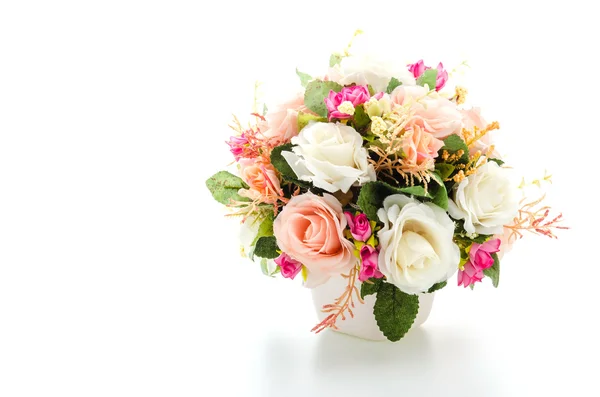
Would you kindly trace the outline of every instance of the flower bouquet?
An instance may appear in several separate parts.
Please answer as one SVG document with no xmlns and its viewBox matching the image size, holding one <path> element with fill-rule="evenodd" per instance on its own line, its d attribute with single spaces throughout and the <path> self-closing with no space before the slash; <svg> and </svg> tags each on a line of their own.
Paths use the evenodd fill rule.
<svg viewBox="0 0 600 397">
<path fill-rule="evenodd" d="M 528 200 L 510 176 L 510 170 L 504 163 L 491 141 L 490 132 L 499 129 L 498 122 L 485 123 L 479 109 L 464 106 L 467 90 L 458 86 L 444 92 L 449 76 L 441 63 L 435 68 L 427 67 L 423 61 L 397 68 L 370 58 L 346 52 L 332 55 L 327 75 L 318 79 L 297 71 L 304 91 L 274 110 L 252 114 L 253 122 L 243 127 L 236 117 L 233 127 L 237 133 L 228 142 L 237 166 L 233 174 L 222 170 L 207 180 L 207 186 L 216 200 L 232 209 L 241 219 L 245 232 L 243 254 L 260 264 L 264 274 L 292 279 L 301 278 L 305 287 L 314 289 L 322 321 L 312 329 L 317 332 L 330 328 L 373 339 L 400 340 L 414 324 L 423 321 L 429 310 L 433 293 L 446 286 L 449 279 L 457 272 L 457 285 L 471 288 L 487 277 L 498 287 L 501 255 L 526 231 L 550 237 L 560 228 L 561 215 L 550 217 L 548 208 L 540 205 L 541 199 Z M 362 324 L 375 329 L 361 330 Z M 343 327 L 354 322 L 358 327 Z M 331 301 L 319 302 L 329 296 Z"/>
</svg>

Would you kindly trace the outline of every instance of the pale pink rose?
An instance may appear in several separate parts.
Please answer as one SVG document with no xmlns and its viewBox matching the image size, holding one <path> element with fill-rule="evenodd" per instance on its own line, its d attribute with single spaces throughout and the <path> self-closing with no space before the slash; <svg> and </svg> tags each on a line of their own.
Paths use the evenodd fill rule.
<svg viewBox="0 0 600 397">
<path fill-rule="evenodd" d="M 333 195 L 325 194 L 321 197 L 309 192 L 304 194 L 292 197 L 288 203 L 274 221 L 273 229 L 279 248 L 291 257 L 304 265 L 308 271 L 309 280 L 304 286 L 314 287 L 327 281 L 329 277 L 347 273 L 357 262 L 357 258 L 353 255 L 354 245 L 342 235 L 347 223 L 341 204 Z"/>
<path fill-rule="evenodd" d="M 463 127 L 471 132 L 476 126 L 480 131 L 486 128 L 488 124 L 481 115 L 481 109 L 474 107 L 467 110 L 461 110 Z M 476 141 L 470 148 L 470 154 L 472 155 L 479 151 L 486 153 L 489 148 L 493 143 L 492 136 L 491 137 L 492 132 L 489 132 Z M 499 155 L 495 150 L 492 155 L 498 159 Z"/>
<path fill-rule="evenodd" d="M 401 85 L 394 90 L 391 95 L 391 99 L 394 104 L 402 106 L 409 106 L 414 113 L 409 123 L 410 124 L 418 125 L 438 139 L 443 139 L 452 134 L 460 132 L 462 125 L 462 116 L 457 107 L 456 104 L 441 96 L 436 92 L 429 92 L 426 88 L 419 86 L 407 86 Z"/>
<path fill-rule="evenodd" d="M 443 141 L 436 138 L 431 134 L 427 132 L 417 124 L 414 124 L 411 129 L 408 130 L 405 137 L 402 142 L 402 149 L 408 163 L 412 165 L 420 165 L 428 161 L 429 161 L 433 169 L 434 163 L 432 160 L 438 156 L 438 152 L 444 144 Z"/>
<path fill-rule="evenodd" d="M 304 104 L 304 93 L 299 93 L 290 100 L 280 105 L 267 113 L 265 117 L 265 122 L 262 123 L 261 128 L 265 137 L 276 139 L 278 144 L 288 143 L 293 137 L 298 135 L 298 115 L 299 111 L 308 111 Z"/>
<path fill-rule="evenodd" d="M 505 227 L 503 230 L 503 234 L 499 234 L 494 236 L 495 238 L 500 239 L 501 243 L 500 250 L 498 254 L 499 259 L 502 259 L 506 253 L 512 251 L 514 244 L 518 239 L 517 235 L 513 233 L 511 229 Z"/>
<path fill-rule="evenodd" d="M 243 158 L 239 160 L 240 168 L 241 179 L 249 186 L 249 189 L 240 191 L 240 195 L 247 197 L 253 200 L 259 200 L 265 202 L 274 202 L 277 198 L 281 196 L 281 191 L 279 179 L 276 171 L 272 164 L 259 161 L 255 159 L 247 159 Z"/>
</svg>

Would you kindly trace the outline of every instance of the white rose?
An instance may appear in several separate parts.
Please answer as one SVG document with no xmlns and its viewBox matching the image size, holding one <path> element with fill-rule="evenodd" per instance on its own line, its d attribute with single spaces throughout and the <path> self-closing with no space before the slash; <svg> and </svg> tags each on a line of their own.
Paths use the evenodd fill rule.
<svg viewBox="0 0 600 397">
<path fill-rule="evenodd" d="M 459 248 L 453 241 L 455 225 L 444 210 L 431 203 L 422 203 L 412 198 L 399 194 L 389 196 L 384 200 L 383 208 L 378 210 L 377 216 L 385 225 L 378 233 L 381 249 L 378 261 L 379 269 L 386 277 L 388 281 L 406 293 L 413 294 L 425 292 L 435 284 L 446 280 L 456 272 L 459 264 L 460 258 Z"/>
<path fill-rule="evenodd" d="M 368 54 L 359 54 L 343 57 L 340 63 L 329 69 L 328 78 L 342 85 L 349 85 L 353 83 L 360 85 L 371 85 L 376 92 L 384 92 L 393 76 L 405 85 L 415 85 L 416 83 L 414 76 L 405 66 L 396 65 L 392 62 L 378 59 Z"/>
<path fill-rule="evenodd" d="M 376 179 L 373 166 L 368 163 L 368 157 L 366 149 L 362 147 L 363 140 L 360 134 L 351 127 L 338 123 L 331 123 L 313 122 L 306 126 L 297 137 L 292 138 L 292 144 L 296 145 L 291 152 L 282 152 L 283 156 L 300 180 L 312 182 L 315 186 L 333 193 L 340 190 L 345 193 L 355 184 L 360 185 Z"/>
<path fill-rule="evenodd" d="M 449 214 L 456 219 L 464 219 L 464 228 L 468 233 L 489 234 L 502 234 L 503 226 L 511 222 L 517 214 L 519 199 L 518 189 L 511 179 L 508 170 L 500 167 L 497 163 L 491 161 L 478 168 L 476 173 L 467 177 L 455 188 L 454 199 L 449 201 Z"/>
</svg>

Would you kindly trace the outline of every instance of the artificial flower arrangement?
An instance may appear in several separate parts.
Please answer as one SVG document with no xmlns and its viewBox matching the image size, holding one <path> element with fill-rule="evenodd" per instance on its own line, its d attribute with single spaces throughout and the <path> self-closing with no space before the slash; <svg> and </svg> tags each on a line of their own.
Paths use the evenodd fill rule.
<svg viewBox="0 0 600 397">
<path fill-rule="evenodd" d="M 550 217 L 548 207 L 540 206 L 541 199 L 528 200 L 508 175 L 510 171 L 492 145 L 489 132 L 500 128 L 497 122 L 485 123 L 478 108 L 465 108 L 466 89 L 457 86 L 450 94 L 443 91 L 449 76 L 441 63 L 434 69 L 419 61 L 404 68 L 391 69 L 368 58 L 347 54 L 331 56 L 329 72 L 320 79 L 296 71 L 305 90 L 289 102 L 263 114 L 253 113 L 255 122 L 244 128 L 238 120 L 232 127 L 238 132 L 228 142 L 237 166 L 237 175 L 224 171 L 218 172 L 206 182 L 215 200 L 234 209 L 234 215 L 240 215 L 245 228 L 252 231 L 243 253 L 261 264 L 264 274 L 292 279 L 300 277 L 307 288 L 319 287 L 334 277 L 343 277 L 347 285 L 335 301 L 322 307 L 327 316 L 312 331 L 335 328 L 369 295 L 374 295 L 373 316 L 386 339 L 397 341 L 411 328 L 419 310 L 419 296 L 444 288 L 449 278 L 458 272 L 458 286 L 472 287 L 487 277 L 498 287 L 501 255 L 526 231 L 555 238 L 554 229 L 561 229 L 561 215 Z"/>
</svg>

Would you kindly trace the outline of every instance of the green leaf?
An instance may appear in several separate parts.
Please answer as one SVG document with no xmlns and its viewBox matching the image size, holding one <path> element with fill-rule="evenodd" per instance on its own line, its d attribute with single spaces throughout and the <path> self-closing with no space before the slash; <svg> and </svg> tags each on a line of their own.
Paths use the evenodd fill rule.
<svg viewBox="0 0 600 397">
<path fill-rule="evenodd" d="M 497 253 L 490 254 L 494 260 L 494 262 L 493 266 L 483 271 L 485 276 L 491 278 L 494 287 L 497 288 L 499 283 L 500 269 L 500 264 L 499 259 Z"/>
<path fill-rule="evenodd" d="M 490 161 L 495 162 L 500 166 L 501 166 L 506 163 L 502 160 L 497 158 L 491 158 L 487 160 Z"/>
<path fill-rule="evenodd" d="M 394 77 L 392 77 L 387 87 L 386 92 L 387 94 L 391 94 L 393 90 L 403 84 L 399 80 Z"/>
<path fill-rule="evenodd" d="M 361 188 L 357 202 L 357 204 L 370 220 L 379 221 L 377 215 L 377 211 L 382 208 L 384 199 L 389 196 L 395 194 L 407 194 L 422 197 L 432 198 L 431 197 L 422 186 L 416 186 L 400 188 L 393 187 L 384 182 L 378 181 L 365 183 Z"/>
<path fill-rule="evenodd" d="M 369 116 L 368 115 L 365 111 L 363 105 L 360 105 L 355 108 L 355 112 L 353 117 L 353 121 L 355 129 L 360 132 L 366 128 L 371 121 Z"/>
<path fill-rule="evenodd" d="M 305 106 L 318 115 L 324 117 L 328 117 L 327 108 L 325 104 L 324 99 L 328 96 L 330 91 L 339 92 L 343 88 L 340 84 L 330 81 L 313 80 L 307 84 L 304 98 Z"/>
<path fill-rule="evenodd" d="M 448 208 L 448 194 L 445 186 L 441 177 L 437 172 L 431 173 L 432 179 L 434 179 L 437 184 L 430 184 L 430 190 L 433 196 L 433 203 L 437 205 L 446 211 Z"/>
<path fill-rule="evenodd" d="M 469 162 L 469 150 L 464 140 L 457 135 L 453 134 L 444 139 L 444 145 L 438 153 L 440 157 L 445 149 L 447 151 L 451 154 L 453 154 L 460 150 L 464 153 L 458 161 L 465 164 Z"/>
<path fill-rule="evenodd" d="M 404 293 L 392 284 L 386 283 L 382 283 L 377 293 L 377 298 L 375 303 L 373 312 L 379 328 L 389 341 L 397 341 L 401 339 L 412 326 L 419 310 L 419 300 L 418 295 L 411 295 Z"/>
<path fill-rule="evenodd" d="M 443 180 L 444 180 L 450 177 L 450 176 L 454 171 L 456 167 L 453 165 L 445 163 L 439 163 L 435 165 L 435 169 Z"/>
<path fill-rule="evenodd" d="M 429 70 L 425 70 L 423 74 L 417 79 L 417 84 L 424 87 L 426 85 L 428 86 L 429 90 L 433 90 L 436 88 L 437 70 L 438 69 L 427 69 Z"/>
<path fill-rule="evenodd" d="M 297 123 L 298 127 L 298 131 L 301 131 L 310 121 L 325 122 L 327 121 L 327 118 L 318 116 L 310 113 L 307 113 L 300 111 L 298 113 Z"/>
<path fill-rule="evenodd" d="M 370 95 L 370 96 L 374 96 L 376 93 L 373 87 L 369 84 L 368 86 L 367 84 L 368 91 Z"/>
<path fill-rule="evenodd" d="M 432 198 L 432 196 L 421 186 L 409 186 L 411 187 L 407 187 L 399 188 L 398 190 L 403 193 L 419 197 Z"/>
<path fill-rule="evenodd" d="M 371 282 L 372 283 L 364 282 L 362 283 L 361 288 L 360 295 L 363 300 L 366 296 L 370 295 L 375 294 L 378 292 L 379 288 L 383 282 L 383 278 L 371 278 L 367 280 Z"/>
<path fill-rule="evenodd" d="M 271 153 L 271 163 L 280 174 L 285 178 L 297 179 L 297 176 L 289 165 L 287 161 L 281 154 L 283 151 L 287 151 L 292 152 L 293 145 L 290 143 L 281 145 L 274 148 Z"/>
<path fill-rule="evenodd" d="M 263 104 L 263 111 L 262 115 L 265 116 L 268 112 L 268 108 L 266 104 Z"/>
<path fill-rule="evenodd" d="M 261 237 L 257 240 L 256 245 L 254 251 L 254 255 L 262 258 L 271 259 L 277 258 L 279 255 L 278 251 L 279 249 L 277 245 L 276 239 L 273 235 L 268 237 Z"/>
<path fill-rule="evenodd" d="M 247 189 L 248 187 L 242 180 L 242 179 L 226 171 L 220 171 L 211 177 L 206 181 L 206 185 L 215 200 L 223 204 L 227 205 L 231 204 L 231 200 L 242 201 L 249 201 L 249 198 L 241 197 L 238 193 L 239 189 Z"/>
<path fill-rule="evenodd" d="M 311 80 L 313 79 L 312 76 L 309 75 L 305 73 L 301 72 L 296 68 L 296 73 L 300 80 L 302 87 L 306 87 Z"/>
<path fill-rule="evenodd" d="M 268 212 L 267 214 L 259 226 L 257 234 L 251 245 L 254 246 L 259 238 L 273 236 L 273 227 L 274 217 L 273 212 Z"/>
<path fill-rule="evenodd" d="M 334 53 L 333 53 L 330 55 L 329 64 L 330 67 L 334 67 L 335 65 L 340 64 L 341 61 L 343 57 L 342 55 Z"/>
<path fill-rule="evenodd" d="M 447 285 L 447 281 L 443 281 L 435 284 L 426 292 L 428 293 L 432 293 L 443 288 Z"/>
</svg>

